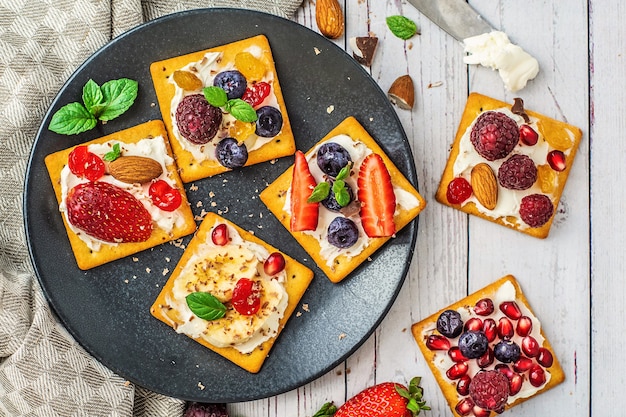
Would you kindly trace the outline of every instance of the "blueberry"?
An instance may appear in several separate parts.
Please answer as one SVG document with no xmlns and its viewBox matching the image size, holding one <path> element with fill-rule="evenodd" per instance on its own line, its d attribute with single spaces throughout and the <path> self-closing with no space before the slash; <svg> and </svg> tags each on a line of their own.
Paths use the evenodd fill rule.
<svg viewBox="0 0 626 417">
<path fill-rule="evenodd" d="M 248 156 L 247 147 L 243 144 L 239 145 L 237 140 L 233 138 L 227 137 L 222 140 L 217 144 L 215 152 L 219 163 L 224 166 L 231 169 L 243 166 L 247 162 Z"/>
<path fill-rule="evenodd" d="M 511 341 L 503 340 L 496 344 L 493 349 L 494 353 L 494 357 L 501 362 L 506 363 L 511 363 L 517 361 L 520 357 L 521 353 L 520 348 L 515 342 Z"/>
<path fill-rule="evenodd" d="M 222 122 L 222 113 L 220 109 L 210 105 L 202 94 L 194 94 L 183 97 L 176 110 L 176 121 L 179 132 L 186 139 L 195 144 L 203 145 L 211 141 L 216 134 Z"/>
<path fill-rule="evenodd" d="M 339 212 L 343 207 L 338 203 L 336 199 L 335 194 L 332 189 L 334 181 L 328 179 L 327 182 L 329 182 L 331 187 L 329 194 L 326 198 L 321 201 L 321 204 L 329 210 L 335 212 Z M 352 202 L 354 198 L 354 194 L 352 189 L 349 184 L 345 183 L 345 189 L 347 190 L 349 197 L 349 202 Z"/>
<path fill-rule="evenodd" d="M 475 359 L 484 355 L 488 348 L 488 340 L 483 331 L 476 331 L 468 330 L 461 335 L 459 339 L 458 344 L 462 354 L 469 359 Z"/>
<path fill-rule="evenodd" d="M 463 329 L 463 322 L 460 313 L 456 311 L 452 310 L 446 310 L 441 313 L 436 322 L 437 330 L 443 335 L 449 338 L 454 338 L 460 335 Z"/>
<path fill-rule="evenodd" d="M 353 221 L 344 217 L 337 217 L 332 220 L 328 227 L 327 236 L 329 243 L 338 248 L 346 248 L 350 247 L 356 243 L 358 239 L 358 231 L 357 227 Z"/>
<path fill-rule="evenodd" d="M 343 168 L 351 162 L 351 157 L 347 150 L 339 144 L 334 142 L 327 142 L 320 146 L 317 152 L 317 163 L 319 168 L 326 174 L 332 177 L 336 177 L 341 170 Z"/>
<path fill-rule="evenodd" d="M 244 76 L 238 70 L 231 70 L 218 73 L 214 79 L 213 85 L 222 88 L 226 92 L 228 99 L 241 98 L 245 92 L 247 87 L 247 82 Z"/>
<path fill-rule="evenodd" d="M 281 131 L 283 124 L 283 118 L 281 112 L 277 108 L 270 106 L 263 106 L 256 110 L 257 116 L 256 129 L 255 133 L 259 136 L 264 137 L 274 137 Z"/>
</svg>

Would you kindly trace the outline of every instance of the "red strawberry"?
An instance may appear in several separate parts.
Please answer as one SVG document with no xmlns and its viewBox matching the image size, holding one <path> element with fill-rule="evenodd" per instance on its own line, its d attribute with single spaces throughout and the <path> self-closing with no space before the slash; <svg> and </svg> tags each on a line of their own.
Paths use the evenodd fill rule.
<svg viewBox="0 0 626 417">
<path fill-rule="evenodd" d="M 361 219 L 364 230 L 369 237 L 385 237 L 392 236 L 397 231 L 394 222 L 394 214 L 396 207 L 396 200 L 389 172 L 386 167 L 380 155 L 376 154 L 370 154 L 364 160 L 360 168 L 357 184 L 358 184 L 358 199 L 361 203 Z"/>
<path fill-rule="evenodd" d="M 151 216 L 144 206 L 130 193 L 116 186 L 106 182 L 90 182 L 77 185 L 69 191 L 66 201 L 68 218 L 70 223 L 91 236 L 104 241 L 117 243 L 146 241 L 151 235 L 153 226 Z"/>
<path fill-rule="evenodd" d="M 332 416 L 339 417 L 412 417 L 417 415 L 423 410 L 430 410 L 426 403 L 422 398 L 423 394 L 423 390 L 419 385 L 421 378 L 417 377 L 411 380 L 408 388 L 400 384 L 389 382 L 383 383 L 367 388 L 355 396 L 350 399 L 342 406 L 337 409 L 330 403 L 325 404 L 322 408 L 315 416 L 320 417 Z"/>
<path fill-rule="evenodd" d="M 316 230 L 318 222 L 319 203 L 310 203 L 307 201 L 317 184 L 309 169 L 308 163 L 304 154 L 300 151 L 296 151 L 295 158 L 291 191 L 291 218 L 290 227 L 291 231 L 295 231 Z"/>
</svg>

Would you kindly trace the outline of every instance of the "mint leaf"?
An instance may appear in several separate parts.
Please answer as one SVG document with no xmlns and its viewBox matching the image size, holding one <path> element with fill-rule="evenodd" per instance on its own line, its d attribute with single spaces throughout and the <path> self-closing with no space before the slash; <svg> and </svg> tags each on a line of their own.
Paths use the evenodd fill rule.
<svg viewBox="0 0 626 417">
<path fill-rule="evenodd" d="M 257 113 L 250 104 L 245 101 L 241 99 L 232 99 L 227 102 L 225 107 L 227 112 L 237 119 L 243 122 L 255 122 L 258 118 Z"/>
<path fill-rule="evenodd" d="M 347 165 L 340 170 L 336 177 L 336 180 L 343 180 L 349 176 L 350 171 L 352 167 L 352 163 L 349 162 Z"/>
<path fill-rule="evenodd" d="M 56 133 L 68 135 L 76 134 L 84 132 L 94 128 L 97 123 L 97 119 L 81 104 L 77 102 L 73 102 L 62 107 L 52 116 L 49 127 L 50 130 Z"/>
<path fill-rule="evenodd" d="M 333 184 L 332 190 L 335 196 L 335 199 L 340 206 L 343 207 L 347 206 L 350 202 L 350 196 L 345 185 L 345 181 L 337 179 Z"/>
<path fill-rule="evenodd" d="M 312 203 L 319 202 L 325 199 L 329 195 L 330 191 L 330 184 L 325 181 L 317 184 L 312 193 L 307 200 L 307 202 Z"/>
<path fill-rule="evenodd" d="M 386 18 L 387 25 L 392 33 L 397 37 L 404 40 L 407 40 L 413 36 L 418 33 L 417 25 L 410 19 L 404 16 L 398 15 L 394 15 Z"/>
<path fill-rule="evenodd" d="M 202 90 L 206 99 L 209 104 L 215 107 L 223 107 L 227 104 L 228 100 L 226 92 L 222 88 L 214 86 L 206 87 Z"/>
<path fill-rule="evenodd" d="M 138 91 L 138 82 L 126 78 L 122 78 L 117 80 L 112 80 L 104 83 L 101 87 L 105 107 L 100 115 L 96 115 L 100 120 L 107 121 L 111 120 L 119 116 L 129 109 L 136 99 Z"/>
<path fill-rule="evenodd" d="M 112 150 L 108 152 L 103 156 L 103 160 L 109 162 L 111 162 L 115 160 L 120 156 L 121 152 L 121 151 L 119 143 L 115 143 L 112 148 Z"/>
<path fill-rule="evenodd" d="M 102 92 L 99 85 L 94 81 L 90 79 L 83 88 L 82 99 L 85 106 L 88 111 L 97 118 L 101 112 L 104 107 L 104 98 Z"/>
<path fill-rule="evenodd" d="M 216 297 L 209 293 L 205 292 L 195 292 L 187 295 L 186 300 L 187 304 L 193 313 L 198 317 L 205 320 L 216 320 L 222 318 L 225 314 L 226 308 Z"/>
</svg>

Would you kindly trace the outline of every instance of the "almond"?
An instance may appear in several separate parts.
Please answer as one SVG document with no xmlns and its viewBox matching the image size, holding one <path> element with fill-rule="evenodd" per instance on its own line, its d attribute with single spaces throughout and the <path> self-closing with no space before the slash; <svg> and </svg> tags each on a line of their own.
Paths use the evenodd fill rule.
<svg viewBox="0 0 626 417">
<path fill-rule="evenodd" d="M 331 39 L 335 39 L 341 36 L 344 31 L 344 18 L 342 10 L 338 0 L 317 0 L 315 9 L 317 26 L 321 33 L 326 37 Z"/>
<path fill-rule="evenodd" d="M 414 104 L 414 85 L 411 77 L 407 74 L 399 77 L 394 81 L 388 91 L 388 97 L 392 103 L 405 110 L 411 110 Z"/>
<path fill-rule="evenodd" d="M 498 196 L 498 185 L 496 177 L 493 171 L 489 165 L 485 163 L 479 163 L 478 165 L 474 166 L 471 172 L 471 184 L 474 194 L 481 205 L 490 210 L 494 209 L 496 205 Z"/>
<path fill-rule="evenodd" d="M 122 156 L 109 163 L 109 173 L 117 180 L 127 183 L 146 183 L 160 176 L 163 171 L 161 164 L 152 158 L 137 156 Z"/>
</svg>

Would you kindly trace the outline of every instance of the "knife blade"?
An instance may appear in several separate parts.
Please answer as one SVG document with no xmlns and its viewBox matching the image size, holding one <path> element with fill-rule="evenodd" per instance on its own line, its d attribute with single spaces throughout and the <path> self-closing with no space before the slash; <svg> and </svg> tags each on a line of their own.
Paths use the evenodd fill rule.
<svg viewBox="0 0 626 417">
<path fill-rule="evenodd" d="M 496 30 L 488 23 L 464 0 L 408 0 L 410 3 L 437 25 L 456 39 L 461 42 L 467 38 L 490 32 Z"/>
</svg>

